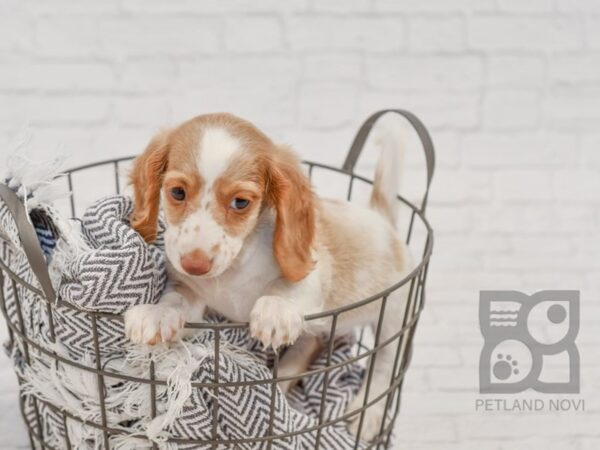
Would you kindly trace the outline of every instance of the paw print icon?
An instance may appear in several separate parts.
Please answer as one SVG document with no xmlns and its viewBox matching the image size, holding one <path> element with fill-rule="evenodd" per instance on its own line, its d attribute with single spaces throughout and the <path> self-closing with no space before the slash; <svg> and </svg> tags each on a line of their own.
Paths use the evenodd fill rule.
<svg viewBox="0 0 600 450">
<path fill-rule="evenodd" d="M 479 373 L 480 381 L 480 392 L 501 394 L 518 393 L 529 388 L 544 393 L 579 393 L 579 354 L 575 342 L 579 327 L 579 291 L 542 291 L 529 295 L 516 291 L 481 291 L 480 296 L 479 320 L 484 342 L 480 357 Z"/>
</svg>

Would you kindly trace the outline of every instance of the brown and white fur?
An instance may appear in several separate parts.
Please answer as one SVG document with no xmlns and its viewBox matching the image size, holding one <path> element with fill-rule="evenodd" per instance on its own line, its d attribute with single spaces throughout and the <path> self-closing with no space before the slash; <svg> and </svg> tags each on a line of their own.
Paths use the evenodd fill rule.
<svg viewBox="0 0 600 450">
<path fill-rule="evenodd" d="M 343 201 L 321 199 L 314 194 L 296 156 L 285 146 L 277 145 L 250 123 L 229 114 L 210 114 L 196 117 L 153 138 L 144 153 L 135 160 L 131 178 L 135 196 L 134 227 L 148 241 L 155 239 L 161 197 L 167 224 L 165 243 L 169 263 L 170 287 L 158 304 L 136 306 L 125 314 L 126 333 L 134 343 L 152 344 L 177 339 L 185 322 L 202 321 L 204 308 L 208 306 L 234 321 L 249 321 L 252 336 L 274 348 L 294 344 L 282 357 L 279 375 L 299 374 L 318 350 L 318 334 L 329 331 L 328 323 L 304 321 L 303 316 L 343 306 L 379 292 L 397 282 L 411 267 L 408 252 L 395 230 L 395 209 L 400 155 L 402 144 L 397 128 L 383 135 L 380 144 L 382 150 L 369 208 Z M 340 315 L 336 333 L 349 333 L 354 327 L 375 323 L 379 314 L 379 301 Z M 394 350 L 388 345 L 377 355 L 370 399 L 389 387 Z M 404 309 L 405 293 L 400 290 L 388 299 L 381 335 L 381 342 L 398 331 Z M 366 410 L 362 436 L 368 438 L 377 433 L 384 413 L 385 399 Z M 359 394 L 350 407 L 354 409 L 362 406 L 364 394 Z M 283 383 L 285 391 L 291 383 Z"/>
</svg>

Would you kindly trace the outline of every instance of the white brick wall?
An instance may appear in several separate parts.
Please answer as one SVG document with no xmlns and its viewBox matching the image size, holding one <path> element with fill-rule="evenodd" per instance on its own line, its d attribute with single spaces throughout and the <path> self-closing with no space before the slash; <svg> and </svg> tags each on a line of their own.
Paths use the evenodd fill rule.
<svg viewBox="0 0 600 450">
<path fill-rule="evenodd" d="M 436 232 L 436 248 L 430 272 L 428 307 L 418 330 L 414 362 L 406 382 L 398 448 L 439 449 L 596 449 L 599 438 L 600 340 L 594 330 L 600 323 L 600 2 L 596 0 L 319 0 L 260 1 L 232 0 L 54 0 L 0 0 L 0 158 L 25 120 L 35 130 L 35 156 L 55 153 L 58 144 L 71 155 L 71 164 L 140 152 L 155 129 L 206 111 L 227 110 L 249 118 L 273 136 L 293 144 L 306 157 L 339 165 L 358 125 L 370 112 L 383 107 L 402 107 L 417 113 L 429 127 L 437 146 L 438 164 L 428 212 Z M 581 288 L 584 318 L 579 340 L 587 413 L 562 415 L 476 414 L 478 352 L 482 343 L 477 322 L 478 290 L 486 288 L 522 289 Z M 407 193 L 418 194 L 419 149 L 414 147 L 408 158 Z M 0 392 L 7 411 L 14 406 L 14 384 Z M 10 449 L 26 442 L 21 433 L 6 444 Z M 366 155 L 363 167 L 372 167 L 373 155 Z M 0 426 L 10 430 L 7 417 L 2 416 Z"/>
</svg>

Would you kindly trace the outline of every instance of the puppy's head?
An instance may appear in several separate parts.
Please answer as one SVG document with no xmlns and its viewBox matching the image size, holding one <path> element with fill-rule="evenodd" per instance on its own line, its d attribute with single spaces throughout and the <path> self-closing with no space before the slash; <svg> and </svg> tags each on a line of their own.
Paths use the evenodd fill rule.
<svg viewBox="0 0 600 450">
<path fill-rule="evenodd" d="M 132 219 L 133 226 L 149 243 L 156 238 L 158 216 L 162 197 L 167 224 L 165 239 L 167 256 L 176 270 L 191 275 L 202 277 L 215 277 L 226 271 L 231 265 L 256 226 L 260 214 L 266 207 L 275 209 L 275 227 L 273 239 L 273 251 L 283 276 L 290 281 L 297 281 L 305 277 L 314 265 L 311 252 L 315 231 L 314 197 L 308 180 L 301 170 L 299 162 L 291 151 L 274 143 L 250 123 L 229 114 L 211 114 L 197 117 L 172 130 L 166 131 L 154 137 L 143 154 L 134 161 L 131 179 L 134 189 L 135 207 Z"/>
</svg>

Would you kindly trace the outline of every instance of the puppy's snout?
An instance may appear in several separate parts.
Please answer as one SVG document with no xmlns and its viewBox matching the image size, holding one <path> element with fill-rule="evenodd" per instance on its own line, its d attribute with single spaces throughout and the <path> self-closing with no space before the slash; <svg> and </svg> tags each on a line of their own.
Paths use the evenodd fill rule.
<svg viewBox="0 0 600 450">
<path fill-rule="evenodd" d="M 191 275 L 203 275 L 207 273 L 211 270 L 212 266 L 212 261 L 203 251 L 199 250 L 195 250 L 182 256 L 180 260 L 180 264 L 184 271 Z"/>
</svg>

